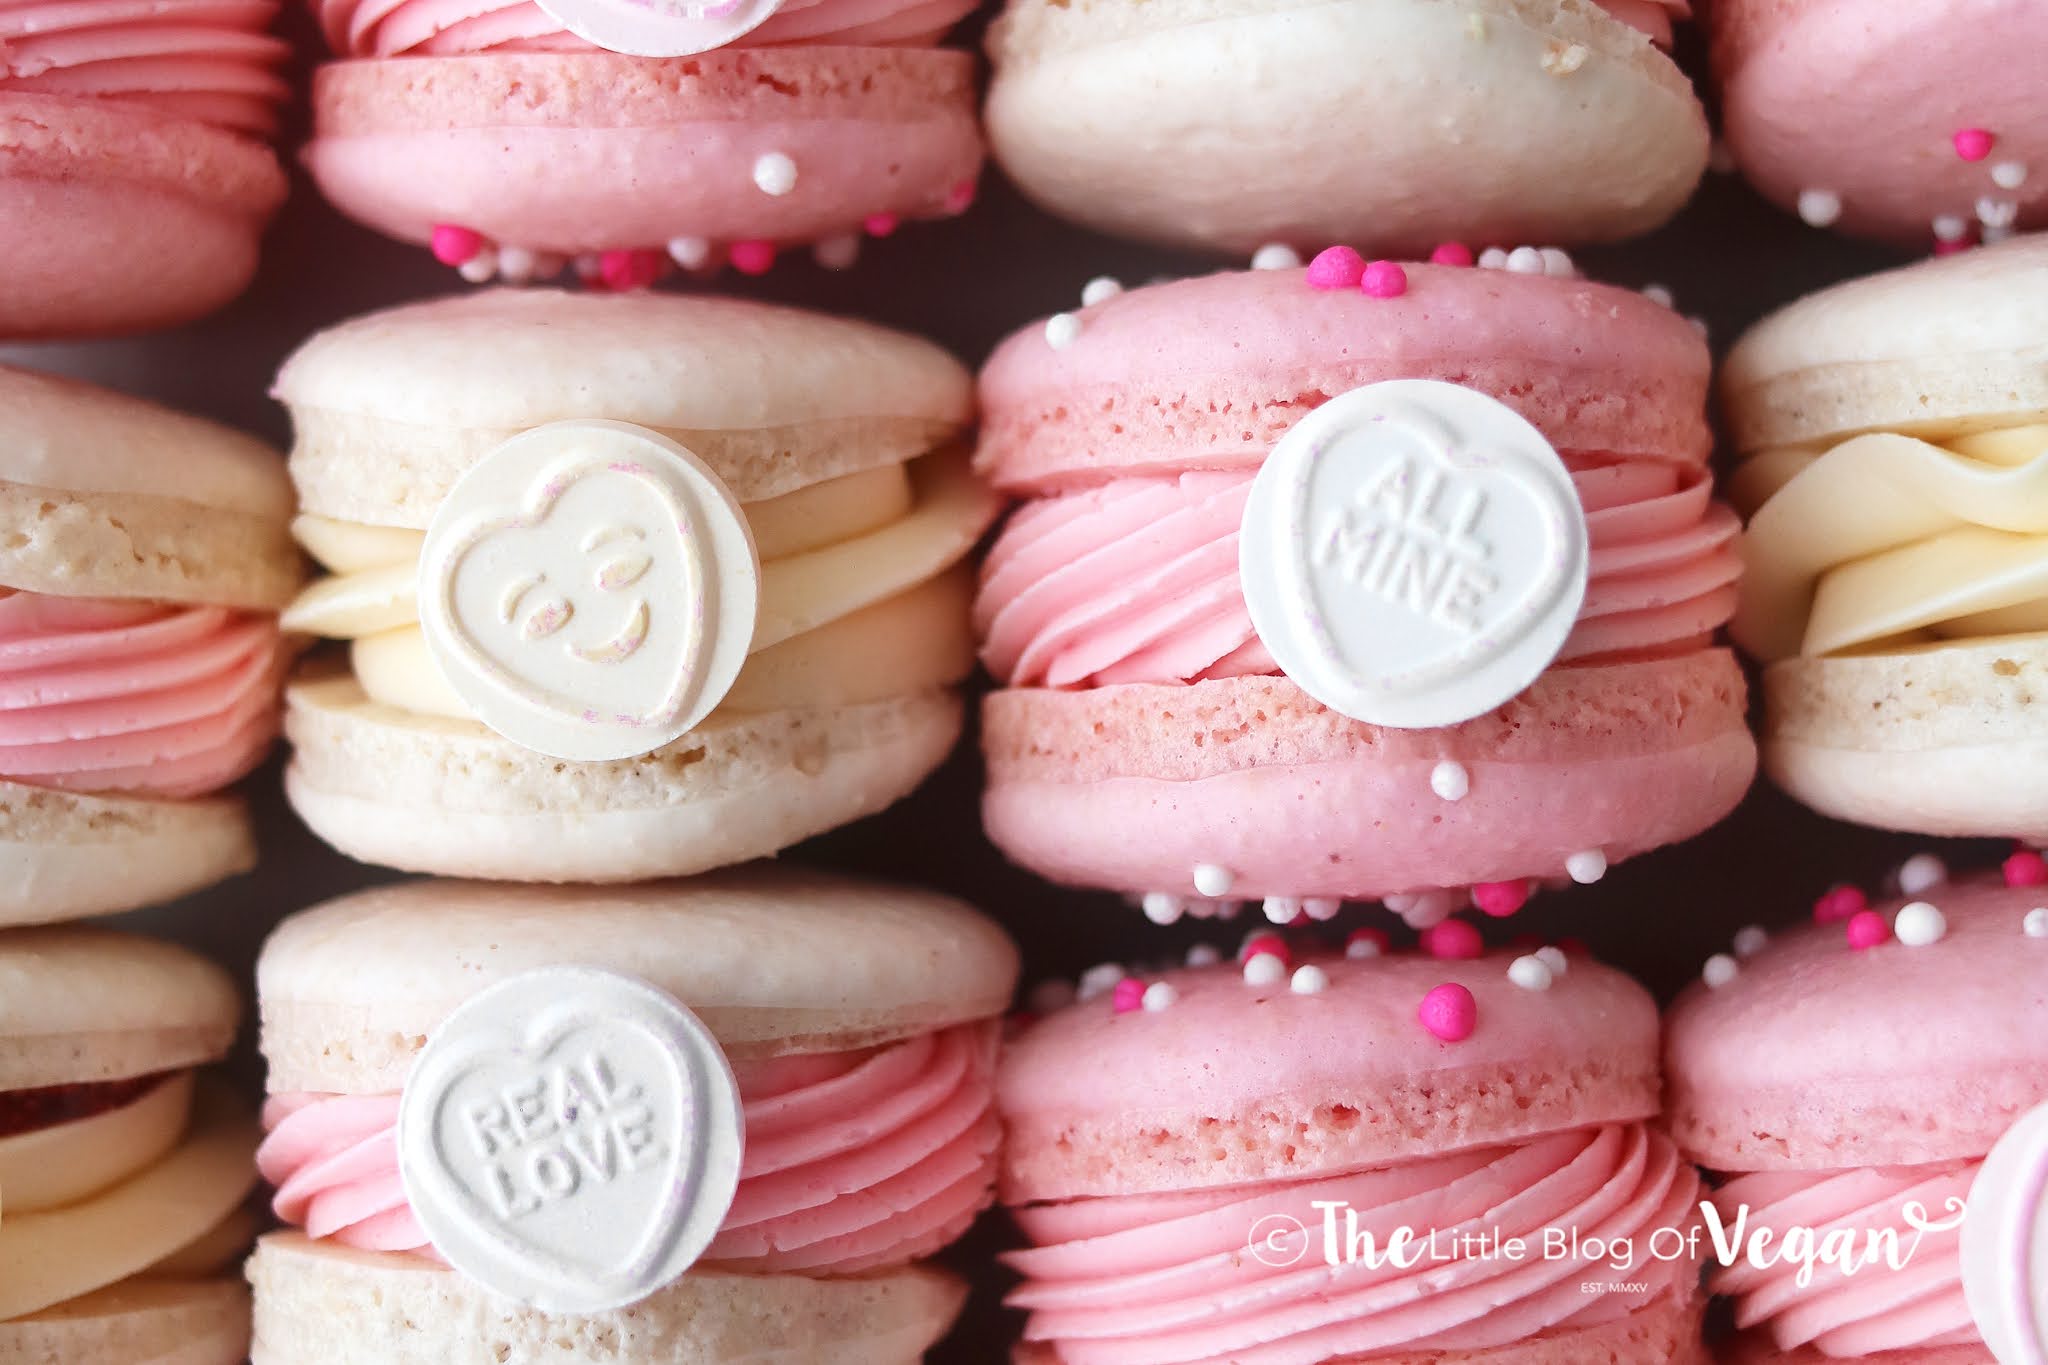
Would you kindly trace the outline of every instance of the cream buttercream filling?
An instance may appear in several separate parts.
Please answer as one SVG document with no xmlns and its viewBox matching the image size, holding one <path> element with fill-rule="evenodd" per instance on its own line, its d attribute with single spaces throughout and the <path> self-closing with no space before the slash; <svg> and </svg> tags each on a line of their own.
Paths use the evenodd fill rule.
<svg viewBox="0 0 2048 1365">
<path fill-rule="evenodd" d="M 750 659 L 718 710 L 732 713 L 865 703 L 956 682 L 972 668 L 973 648 L 967 614 L 971 586 L 960 564 L 996 516 L 998 501 L 970 472 L 964 454 L 945 453 L 898 466 L 856 473 L 744 507 L 761 562 L 760 600 Z M 293 528 L 300 542 L 330 574 L 308 588 L 283 616 L 286 630 L 349 641 L 352 671 L 368 698 L 407 712 L 475 720 L 439 671 L 419 624 L 415 581 L 424 532 L 301 516 Z"/>
<path fill-rule="evenodd" d="M 1730 481 L 1731 496 L 1752 515 L 1743 540 L 1744 578 L 1732 632 L 1739 644 L 1764 661 L 1912 647 L 1939 640 L 2048 631 L 2048 424 L 2031 424 L 1946 437 L 1867 433 L 1827 446 L 1771 449 L 1752 456 Z"/>
<path fill-rule="evenodd" d="M 181 1104 L 178 1127 L 183 1135 L 166 1153 L 72 1203 L 20 1214 L 5 1211 L 6 1192 L 0 1189 L 0 1322 L 35 1313 L 143 1273 L 214 1268 L 220 1264 L 219 1248 L 236 1234 L 238 1209 L 256 1182 L 253 1154 L 260 1133 L 221 1088 L 201 1085 L 195 1097 L 187 1087 L 190 1124 Z M 162 1116 L 138 1116 L 165 1087 L 120 1110 L 125 1123 L 143 1129 Z M 62 1127 L 77 1130 L 95 1119 Z"/>
</svg>

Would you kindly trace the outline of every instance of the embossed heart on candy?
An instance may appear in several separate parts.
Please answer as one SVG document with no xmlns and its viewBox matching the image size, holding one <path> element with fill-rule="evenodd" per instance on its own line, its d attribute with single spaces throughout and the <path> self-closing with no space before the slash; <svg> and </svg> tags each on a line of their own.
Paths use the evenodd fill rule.
<svg viewBox="0 0 2048 1365">
<path fill-rule="evenodd" d="M 731 687 L 751 645 L 760 571 L 743 513 L 723 483 L 702 462 L 659 434 L 626 423 L 574 420 L 537 428 L 503 443 L 464 475 L 438 509 L 420 561 L 420 619 L 434 657 L 452 686 L 486 724 L 517 743 L 556 757 L 589 761 L 637 756 L 667 744 L 702 720 Z"/>
<path fill-rule="evenodd" d="M 503 1297 L 549 1312 L 597 1312 L 637 1302 L 682 1275 L 714 1238 L 736 1192 L 744 1138 L 738 1089 L 721 1051 L 699 1019 L 657 989 L 631 978 L 587 968 L 552 968 L 513 977 L 469 1000 L 437 1030 L 404 1086 L 398 1125 L 400 1167 L 408 1200 L 438 1252 L 455 1268 Z"/>
<path fill-rule="evenodd" d="M 1585 518 L 1567 469 L 1538 431 L 1506 406 L 1474 390 L 1435 381 L 1401 379 L 1353 389 L 1314 410 L 1283 437 L 1256 476 L 1240 528 L 1240 572 L 1254 627 L 1282 670 L 1309 694 L 1338 712 L 1372 723 L 1410 729 L 1453 724 L 1484 714 L 1516 696 L 1549 665 L 1569 635 L 1584 595 L 1589 564 Z"/>
</svg>

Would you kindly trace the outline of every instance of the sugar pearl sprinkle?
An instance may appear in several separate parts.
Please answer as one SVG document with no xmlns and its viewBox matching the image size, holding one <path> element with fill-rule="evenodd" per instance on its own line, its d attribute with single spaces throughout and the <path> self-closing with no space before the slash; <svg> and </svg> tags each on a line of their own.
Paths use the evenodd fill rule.
<svg viewBox="0 0 2048 1365">
<path fill-rule="evenodd" d="M 1444 983 L 1430 990 L 1423 998 L 1418 1008 L 1418 1021 L 1432 1034 L 1443 1041 L 1456 1042 L 1469 1038 L 1476 1028 L 1477 1018 L 1476 1000 L 1468 988 L 1458 983 Z"/>
<path fill-rule="evenodd" d="M 763 193 L 776 197 L 785 196 L 794 190 L 798 177 L 798 169 L 793 159 L 782 152 L 770 152 L 759 157 L 754 164 L 752 174 L 753 182 Z"/>
<path fill-rule="evenodd" d="M 1274 896 L 1268 896 L 1262 900 L 1262 911 L 1269 922 L 1280 925 L 1292 924 L 1303 913 L 1302 902 L 1299 898 Z"/>
<path fill-rule="evenodd" d="M 1748 959 L 1754 957 L 1764 950 L 1769 941 L 1769 933 L 1762 926 L 1750 925 L 1738 931 L 1734 936 L 1732 943 L 1733 952 L 1738 959 Z"/>
<path fill-rule="evenodd" d="M 1076 992 L 1076 999 L 1086 1001 L 1112 991 L 1129 974 L 1120 963 L 1103 963 L 1085 970 L 1080 976 Z"/>
<path fill-rule="evenodd" d="M 1832 191 L 1818 188 L 1811 188 L 1800 191 L 1797 201 L 1797 211 L 1800 218 L 1811 227 L 1825 228 L 1835 223 L 1841 217 L 1842 203 L 1839 195 Z"/>
<path fill-rule="evenodd" d="M 1390 949 L 1390 939 L 1384 931 L 1370 928 L 1361 928 L 1352 932 L 1347 938 L 1345 946 L 1345 955 L 1348 959 L 1361 960 L 1377 958 L 1386 954 Z"/>
<path fill-rule="evenodd" d="M 1438 762 L 1432 770 L 1430 778 L 1430 786 L 1435 795 L 1447 802 L 1461 801 L 1469 794 L 1471 785 L 1469 772 L 1461 763 L 1449 759 Z"/>
<path fill-rule="evenodd" d="M 1195 890 L 1202 896 L 1214 899 L 1228 895 L 1234 883 L 1233 874 L 1226 868 L 1218 864 L 1205 862 L 1194 866 L 1191 876 Z"/>
<path fill-rule="evenodd" d="M 1245 961 L 1242 969 L 1243 979 L 1247 985 L 1263 987 L 1277 984 L 1288 976 L 1287 964 L 1278 956 L 1265 952 L 1255 953 Z"/>
<path fill-rule="evenodd" d="M 1146 987 L 1141 997 L 1142 1008 L 1149 1012 L 1158 1012 L 1169 1008 L 1178 1000 L 1178 991 L 1169 983 L 1161 981 L 1153 983 Z"/>
<path fill-rule="evenodd" d="M 1660 284 L 1651 284 L 1643 287 L 1641 291 L 1645 298 L 1667 308 L 1675 307 L 1675 297 L 1669 288 Z"/>
<path fill-rule="evenodd" d="M 1313 964 L 1306 964 L 1296 969 L 1290 979 L 1290 992 L 1299 995 L 1314 995 L 1321 994 L 1329 988 L 1330 981 L 1325 969 Z"/>
<path fill-rule="evenodd" d="M 1725 953 L 1717 953 L 1707 958 L 1701 973 L 1702 980 L 1709 989 L 1718 990 L 1734 981 L 1742 971 L 1736 957 Z"/>
<path fill-rule="evenodd" d="M 1608 871 L 1608 861 L 1603 850 L 1593 849 L 1570 854 L 1565 863 L 1566 871 L 1573 881 L 1580 884 L 1591 884 L 1600 881 Z"/>
<path fill-rule="evenodd" d="M 2048 907 L 2037 907 L 2029 910 L 2023 918 L 2022 927 L 2024 934 L 2030 938 L 2048 939 Z"/>
<path fill-rule="evenodd" d="M 1893 919 L 1892 932 L 1900 943 L 1909 947 L 1925 947 L 1940 941 L 1947 933 L 1947 922 L 1942 912 L 1933 904 L 1923 901 L 1915 901 L 1902 906 Z"/>
<path fill-rule="evenodd" d="M 1222 953 L 1212 944 L 1200 943 L 1192 946 L 1186 952 L 1185 963 L 1188 967 L 1195 968 L 1216 965 L 1222 961 Z"/>
<path fill-rule="evenodd" d="M 1186 912 L 1186 903 L 1183 898 L 1167 892 L 1147 892 L 1142 898 L 1140 905 L 1142 912 L 1150 922 L 1160 925 L 1169 925 L 1181 919 Z"/>
<path fill-rule="evenodd" d="M 2015 161 L 2004 161 L 1992 166 L 1989 177 L 1997 187 L 2010 191 L 2016 191 L 2024 186 L 2028 178 L 2028 167 L 2023 163 Z"/>
<path fill-rule="evenodd" d="M 1063 350 L 1073 345 L 1079 338 L 1081 331 L 1081 320 L 1073 314 L 1063 312 L 1052 315 L 1045 324 L 1045 335 L 1048 345 L 1055 350 Z"/>
<path fill-rule="evenodd" d="M 711 256 L 711 244 L 706 238 L 690 236 L 677 236 L 668 242 L 666 248 L 672 260 L 679 266 L 687 270 L 697 270 L 708 264 Z"/>
<path fill-rule="evenodd" d="M 863 241 L 856 235 L 848 234 L 824 239 L 813 245 L 813 256 L 821 268 L 836 271 L 850 269 L 857 263 Z"/>
<path fill-rule="evenodd" d="M 1118 295 L 1123 291 L 1123 285 L 1113 277 L 1099 276 L 1085 283 L 1081 293 L 1081 300 L 1084 307 L 1092 307 Z"/>
<path fill-rule="evenodd" d="M 1533 955 L 1524 955 L 1514 959 L 1510 964 L 1507 973 L 1509 981 L 1521 989 L 1540 992 L 1549 990 L 1554 982 L 1554 975 L 1549 965 L 1540 958 Z"/>
<path fill-rule="evenodd" d="M 1547 945 L 1538 949 L 1532 954 L 1550 968 L 1554 978 L 1561 978 L 1569 973 L 1569 958 L 1562 948 L 1554 945 Z"/>
<path fill-rule="evenodd" d="M 1939 243 L 1957 243 L 1962 241 L 1968 236 L 1970 229 L 1969 221 L 1961 215 L 1951 214 L 1941 214 L 1932 219 L 1932 232 Z"/>
<path fill-rule="evenodd" d="M 1251 259 L 1251 268 L 1255 270 L 1281 270 L 1299 268 L 1303 263 L 1299 253 L 1289 246 L 1279 243 L 1272 243 L 1259 247 Z"/>
<path fill-rule="evenodd" d="M 1920 853 L 1909 858 L 1896 870 L 1895 881 L 1902 895 L 1916 896 L 1945 882 L 1948 878 L 1948 870 L 1942 859 L 1931 853 Z"/>
</svg>

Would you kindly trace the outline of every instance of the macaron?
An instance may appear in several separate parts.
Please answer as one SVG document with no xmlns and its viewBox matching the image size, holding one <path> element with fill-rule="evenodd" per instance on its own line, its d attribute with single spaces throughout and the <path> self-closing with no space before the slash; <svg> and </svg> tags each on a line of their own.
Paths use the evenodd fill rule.
<svg viewBox="0 0 2048 1365">
<path fill-rule="evenodd" d="M 281 459 L 262 443 L 221 426 L 69 380 L 0 367 L 0 883 L 0 926 L 117 912 L 194 891 L 251 866 L 255 854 L 245 809 L 226 789 L 264 758 L 274 740 L 284 659 L 276 616 L 300 583 L 300 560 L 288 534 L 292 497 Z"/>
<path fill-rule="evenodd" d="M 2048 932 L 2040 910 L 2041 888 L 2020 876 L 1923 885 L 1910 900 L 1869 904 L 1852 888 L 1821 900 L 1811 924 L 1778 933 L 1739 960 L 1731 954 L 1677 1000 L 1666 1019 L 1667 1126 L 1678 1146 L 1721 1181 L 1713 1196 L 1734 1251 L 1709 1278 L 1709 1288 L 1732 1299 L 1745 1362 L 1796 1362 L 1861 1357 L 1901 1365 L 1993 1365 L 1966 1300 L 1960 1245 L 1970 1220 L 1992 1218 L 1991 1204 L 1966 1203 L 1984 1157 L 2024 1113 L 2048 1099 Z M 1803 1270 L 1803 1259 L 1749 1253 L 1787 1244 L 1789 1229 L 1845 1230 L 1859 1262 L 1850 1274 L 1840 1259 Z M 1897 1236 L 1898 1254 L 1869 1255 L 1871 1235 Z"/>
<path fill-rule="evenodd" d="M 1746 570 L 1733 638 L 1764 665 L 1766 771 L 1796 798 L 1831 816 L 1892 828 L 1942 834 L 2048 834 L 2048 786 L 2037 776 L 2048 753 L 2048 718 L 2035 701 L 2048 647 L 2048 239 L 2035 236 L 1846 283 L 1794 303 L 1758 324 L 1730 353 L 1720 381 L 1731 432 L 1743 458 L 1730 491 L 1751 518 L 1742 544 Z"/>
<path fill-rule="evenodd" d="M 1450 6 L 1433 0 L 1350 0 L 1318 5 L 1241 0 L 1120 7 L 1051 0 L 1010 0 L 987 36 L 995 71 L 985 112 L 992 149 L 1010 178 L 1047 210 L 1103 231 L 1179 246 L 1242 252 L 1280 243 L 1305 253 L 1342 240 L 1386 254 L 1425 255 L 1442 242 L 1587 244 L 1648 232 L 1673 216 L 1690 196 L 1708 161 L 1708 125 L 1689 80 L 1667 53 L 1681 0 L 1487 0 Z"/>
<path fill-rule="evenodd" d="M 425 1365 L 491 1342 L 511 1360 L 721 1362 L 746 1356 L 914 1362 L 951 1324 L 965 1287 L 923 1259 L 958 1236 L 992 1197 L 998 1133 L 992 1107 L 997 1015 L 1008 1006 L 1018 968 L 1015 950 L 997 927 L 960 903 L 938 895 L 760 866 L 673 884 L 574 889 L 421 882 L 377 889 L 290 917 L 269 939 L 258 966 L 270 1133 L 258 1158 L 288 1230 L 265 1237 L 248 1269 L 257 1294 L 254 1365 Z M 712 1238 L 683 1274 L 626 1307 L 586 1313 L 525 1308 L 456 1267 L 461 1250 L 418 1203 L 400 1105 L 436 1108 L 413 1091 L 430 1083 L 435 1050 L 466 1008 L 537 970 L 571 965 L 622 974 L 692 1010 L 736 1081 L 745 1154 Z M 620 1063 L 612 1071 L 661 1113 L 663 1075 Z M 568 1211 L 595 1219 L 605 1186 L 593 1175 Z M 623 1222 L 608 1226 L 614 1244 L 658 1245 L 666 1229 L 653 1225 L 643 1244 Z M 557 1116 L 579 1141 L 602 1106 Z M 583 1036 L 567 1025 L 551 1056 L 583 1057 Z M 626 1219 L 665 1218 L 651 1202 Z M 529 1134 L 542 1131 L 550 1111 L 529 1115 Z"/>
<path fill-rule="evenodd" d="M 1141 894 L 1154 919 L 1221 913 L 1260 899 L 1273 919 L 1334 913 L 1339 901 L 1383 899 L 1418 923 L 1447 915 L 1471 887 L 1492 913 L 1512 913 L 1536 881 L 1593 881 L 1613 862 L 1703 831 L 1735 806 L 1755 769 L 1739 667 L 1712 636 L 1734 607 L 1736 518 L 1713 499 L 1706 417 L 1708 354 L 1695 328 L 1658 301 L 1574 277 L 1499 269 L 1372 262 L 1332 249 L 1307 268 L 1226 273 L 1125 291 L 1022 331 L 1000 346 L 981 374 L 980 470 L 1023 503 L 988 552 L 975 609 L 984 662 L 999 685 L 983 708 L 987 832 L 1012 859 L 1056 881 Z M 1524 474 L 1477 468 L 1458 450 L 1501 440 L 1530 451 Z M 1368 623 L 1336 646 L 1320 634 L 1324 621 Z M 1329 524 L 1289 522 L 1295 506 L 1328 508 Z M 1475 615 L 1440 595 L 1471 589 Z"/>
<path fill-rule="evenodd" d="M 1005 1047 L 996 1092 L 1006 1131 L 1001 1191 L 1031 1246 L 1003 1258 L 1024 1277 L 1009 1302 L 1028 1311 L 1021 1362 L 1312 1365 L 1321 1362 L 1703 1362 L 1696 1260 L 1685 1244 L 1700 1195 L 1696 1173 L 1649 1122 L 1658 1110 L 1657 1015 L 1649 995 L 1621 973 L 1556 949 L 1447 958 L 1386 951 L 1360 935 L 1344 955 L 1269 934 L 1247 943 L 1241 962 L 1128 974 L 1104 990 L 1111 968 L 1098 969 L 1078 1001 L 1030 1024 Z"/>
<path fill-rule="evenodd" d="M 2033 55 L 2048 48 L 2048 14 L 2029 0 L 1907 0 L 1875 7 L 1846 0 L 1785 4 L 1770 0 L 1716 0 L 1706 11 L 1725 142 L 1740 169 L 1767 198 L 1818 227 L 1947 250 L 2048 223 L 2048 117 L 2036 95 Z"/>
<path fill-rule="evenodd" d="M 240 1003 L 226 973 L 183 948 L 135 936 L 88 929 L 19 929 L 0 932 L 0 1358 L 25 1361 L 176 1361 L 183 1365 L 234 1365 L 244 1359 L 249 1335 L 249 1294 L 234 1269 L 254 1229 L 241 1205 L 256 1181 L 251 1156 L 259 1134 L 223 1089 L 193 1072 L 226 1054 L 236 1029 Z"/>
<path fill-rule="evenodd" d="M 569 266 L 590 285 L 615 289 L 641 288 L 668 270 L 766 272 L 786 248 L 812 246 L 828 268 L 851 266 L 865 237 L 888 236 L 903 221 L 957 216 L 971 205 L 983 155 L 971 54 L 936 47 L 974 0 L 740 0 L 731 3 L 648 6 L 609 0 L 488 0 L 453 7 L 440 0 L 315 0 L 313 8 L 337 59 L 316 70 L 313 87 L 314 134 L 305 162 L 328 199 L 350 217 L 393 237 L 423 245 L 471 282 L 549 280 Z"/>
<path fill-rule="evenodd" d="M 886 806 L 913 789 L 953 746 L 961 721 L 954 685 L 973 669 L 965 558 L 997 511 L 950 444 L 971 417 L 971 376 L 935 346 L 878 327 L 753 303 L 704 298 L 492 290 L 359 318 L 310 340 L 282 369 L 276 395 L 293 411 L 300 540 L 327 571 L 286 614 L 289 629 L 349 642 L 347 667 L 304 674 L 288 692 L 289 799 L 316 832 L 352 857 L 411 870 L 499 879 L 596 882 L 688 874 L 766 854 Z M 473 551 L 433 537 L 436 526 L 478 539 Z"/>
<path fill-rule="evenodd" d="M 0 338 L 71 337 L 170 326 L 210 312 L 241 293 L 255 271 L 261 232 L 286 195 L 286 178 L 267 142 L 288 89 L 279 71 L 288 45 L 266 32 L 277 8 L 272 0 L 178 0 L 150 7 L 114 0 L 58 4 L 10 0 L 0 8 L 0 38 L 8 59 L 0 71 L 0 251 L 7 263 L 7 288 L 0 292 Z"/>
</svg>

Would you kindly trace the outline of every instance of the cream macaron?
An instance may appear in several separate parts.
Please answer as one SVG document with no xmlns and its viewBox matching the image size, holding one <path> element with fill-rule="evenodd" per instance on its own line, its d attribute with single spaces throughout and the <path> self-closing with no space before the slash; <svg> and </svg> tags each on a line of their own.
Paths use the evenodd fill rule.
<svg viewBox="0 0 2048 1365">
<path fill-rule="evenodd" d="M 913 1363 L 950 1325 L 964 1288 L 921 1260 L 959 1235 L 993 1196 L 998 1140 L 993 1084 L 997 1022 L 1015 987 L 1016 951 L 995 924 L 947 897 L 765 866 L 629 888 L 563 888 L 424 881 L 373 890 L 293 916 L 271 936 L 257 968 L 271 1129 L 258 1159 L 289 1230 L 264 1237 L 249 1270 L 256 1292 L 255 1365 L 414 1365 L 489 1358 L 551 1362 L 813 1360 L 883 1365 Z M 593 979 L 687 1008 L 704 1051 L 699 1091 L 729 1098 L 669 1127 L 670 1071 L 636 1062 L 614 1006 L 582 1012 L 579 991 Z M 509 1175 L 503 1208 L 480 1195 L 454 1216 L 415 1139 L 460 1097 L 525 1096 L 515 1135 L 496 1119 L 474 1131 Z M 559 1260 L 578 1226 L 594 1227 L 604 1249 L 662 1245 L 695 1229 L 698 1252 L 593 1309 L 564 1309 L 578 1280 Z M 535 984 L 570 1023 L 537 1024 L 524 1051 L 478 1052 L 475 1012 Z M 745 1152 L 720 1189 L 715 1161 L 658 1189 L 685 1193 L 669 1213 L 623 1188 L 639 1151 L 735 1151 Z M 544 1082 L 554 1059 L 610 1089 L 578 1105 Z M 452 1058 L 477 1058 L 495 1080 L 482 1092 L 445 1089 Z M 469 1236 L 476 1229 L 521 1242 L 526 1255 L 508 1272 Z M 581 1182 L 563 1175 L 563 1150 L 583 1153 Z"/>
<path fill-rule="evenodd" d="M 297 427 L 290 467 L 300 495 L 299 539 L 328 572 L 286 614 L 288 628 L 349 643 L 347 669 L 302 677 L 288 693 L 289 798 L 316 832 L 352 857 L 410 870 L 510 880 L 602 882 L 689 874 L 763 855 L 882 808 L 910 791 L 951 750 L 961 723 L 954 687 L 972 668 L 965 558 L 997 511 L 951 446 L 972 412 L 969 374 L 935 346 L 879 327 L 765 305 L 718 299 L 506 291 L 439 300 L 361 318 L 313 338 L 286 363 L 276 386 Z"/>
<path fill-rule="evenodd" d="M 1757 325 L 1730 353 L 1721 379 L 1725 406 L 1744 461 L 1731 480 L 1731 497 L 1749 513 L 1741 601 L 1732 629 L 1737 642 L 1766 665 L 1765 767 L 1784 788 L 1820 812 L 1873 825 L 1935 834 L 2048 836 L 2048 717 L 2039 698 L 2048 667 L 2048 237 L 2032 236 L 1849 282 L 1795 303 Z"/>
<path fill-rule="evenodd" d="M 250 1295 L 232 1269 L 255 1229 L 242 1204 L 254 1184 L 255 1124 L 193 1070 L 225 1055 L 235 1032 L 240 1003 L 225 972 L 180 947 L 98 929 L 40 928 L 0 931 L 0 1360 L 27 1362 L 173 1362 L 177 1365 L 233 1365 L 246 1357 Z"/>
<path fill-rule="evenodd" d="M 262 759 L 275 737 L 282 660 L 276 616 L 300 585 L 302 561 L 288 534 L 292 499 L 282 460 L 262 443 L 221 426 L 74 381 L 0 367 L 0 926 L 118 912 L 198 889 L 251 866 L 255 853 L 244 807 L 223 791 Z"/>
</svg>

